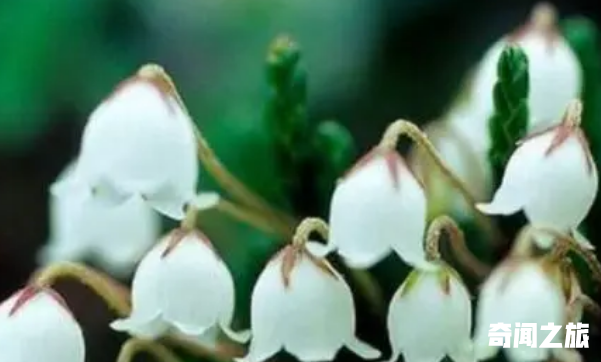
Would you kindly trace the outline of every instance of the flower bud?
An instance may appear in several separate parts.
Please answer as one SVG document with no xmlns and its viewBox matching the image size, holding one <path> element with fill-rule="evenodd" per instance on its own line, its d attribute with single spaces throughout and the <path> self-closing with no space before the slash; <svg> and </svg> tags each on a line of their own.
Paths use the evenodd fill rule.
<svg viewBox="0 0 601 362">
<path fill-rule="evenodd" d="M 388 320 L 388 328 L 392 351 L 391 362 L 396 361 L 402 352 L 405 362 L 413 362 L 426 361 L 436 362 L 441 360 L 447 355 L 456 362 L 470 362 L 474 361 L 470 337 L 471 325 L 471 306 L 469 293 L 457 273 L 447 265 L 436 271 L 422 271 L 414 270 L 407 278 L 392 298 L 389 309 Z"/>
<path fill-rule="evenodd" d="M 502 323 L 511 324 L 511 331 L 517 323 L 535 323 L 539 326 L 551 323 L 555 325 L 563 325 L 566 305 L 561 289 L 545 271 L 539 262 L 531 260 L 509 260 L 497 267 L 485 282 L 481 290 L 476 316 L 475 346 L 476 356 L 479 360 L 491 358 L 497 353 L 499 347 L 489 345 L 489 338 L 488 333 L 492 324 Z M 510 348 L 504 349 L 510 362 L 517 362 L 539 360 L 545 360 L 552 354 L 552 349 L 534 348 L 523 344 L 515 346 L 512 338 Z M 542 343 L 551 331 L 537 329 L 537 343 Z"/>
<path fill-rule="evenodd" d="M 423 244 L 426 222 L 426 197 L 422 187 L 397 151 L 375 148 L 358 162 L 337 185 L 331 201 L 330 214 L 330 228 L 329 243 L 323 251 L 313 246 L 311 250 L 318 255 L 324 255 L 335 248 L 349 265 L 358 268 L 369 267 L 378 262 L 393 251 L 409 264 L 426 268 L 430 265 L 426 260 Z"/>
<path fill-rule="evenodd" d="M 91 195 L 73 190 L 71 193 L 50 194 L 50 227 L 51 235 L 48 243 L 39 254 L 40 261 L 45 264 L 65 260 L 74 261 L 85 260 L 90 258 L 97 262 L 106 270 L 112 274 L 119 276 L 127 276 L 143 256 L 152 246 L 159 236 L 160 228 L 160 218 L 150 207 L 138 199 L 132 199 L 115 208 L 108 209 L 99 207 L 95 204 L 86 202 Z M 73 175 L 75 164 L 70 164 L 67 168 L 59 177 L 56 184 L 68 181 Z"/>
<path fill-rule="evenodd" d="M 528 56 L 529 86 L 528 104 L 529 108 L 529 130 L 540 130 L 555 125 L 563 113 L 565 105 L 571 100 L 579 96 L 581 90 L 582 76 L 579 61 L 569 45 L 558 29 L 555 9 L 547 4 L 539 4 L 534 8 L 529 22 L 498 41 L 486 52 L 476 72 L 471 90 L 477 104 L 484 109 L 486 114 L 490 115 L 494 109 L 493 100 L 493 88 L 497 78 L 497 63 L 504 48 L 508 45 L 519 45 Z M 488 118 L 484 117 L 479 123 L 473 125 L 482 127 L 482 134 L 485 134 Z"/>
<path fill-rule="evenodd" d="M 85 362 L 85 345 L 82 331 L 79 325 L 72 315 L 61 296 L 51 289 L 42 289 L 34 287 L 26 287 L 16 293 L 8 299 L 0 304 L 0 361 L 21 362 L 42 361 Z"/>
<path fill-rule="evenodd" d="M 186 231 L 178 229 L 168 235 L 144 257 L 134 276 L 132 288 L 132 313 L 128 318 L 117 320 L 110 325 L 113 329 L 126 332 L 144 338 L 157 338 L 172 328 L 186 335 L 196 337 L 202 336 L 212 328 L 217 325 L 232 339 L 242 342 L 248 339 L 247 333 L 238 333 L 231 330 L 229 326 L 233 317 L 235 302 L 235 292 L 233 279 L 228 269 L 213 247 L 209 239 L 198 231 Z"/>
<path fill-rule="evenodd" d="M 173 219 L 184 219 L 184 205 L 194 197 L 198 171 L 197 148 L 192 122 L 173 92 L 163 81 L 147 75 L 137 75 L 123 82 L 92 113 L 84 130 L 74 184 L 92 191 L 95 199 L 109 205 L 119 204 L 133 197 L 141 198 L 159 212 Z M 68 187 L 58 187 L 57 190 L 72 189 Z"/>
<path fill-rule="evenodd" d="M 248 354 L 240 361 L 251 362 L 261 362 L 283 349 L 302 361 L 332 361 L 339 349 L 344 346 L 366 360 L 380 357 L 380 352 L 355 337 L 355 315 L 353 298 L 350 289 L 340 274 L 324 259 L 317 258 L 301 247 L 291 245 L 285 248 L 270 261 L 260 275 L 252 293 L 251 310 L 251 320 L 252 338 Z"/>
<path fill-rule="evenodd" d="M 564 233 L 576 233 L 576 229 L 588 213 L 595 199 L 598 187 L 598 174 L 586 138 L 574 118 L 580 117 L 572 114 L 580 106 L 577 101 L 570 106 L 562 124 L 540 133 L 534 134 L 522 141 L 511 157 L 507 165 L 500 188 L 496 192 L 491 203 L 477 205 L 481 211 L 488 214 L 508 215 L 523 210 L 527 218 L 534 227 L 549 228 Z M 550 247 L 553 238 L 539 236 L 535 239 L 542 248 Z M 584 245 L 590 247 L 585 238 L 577 234 L 577 240 Z"/>
</svg>

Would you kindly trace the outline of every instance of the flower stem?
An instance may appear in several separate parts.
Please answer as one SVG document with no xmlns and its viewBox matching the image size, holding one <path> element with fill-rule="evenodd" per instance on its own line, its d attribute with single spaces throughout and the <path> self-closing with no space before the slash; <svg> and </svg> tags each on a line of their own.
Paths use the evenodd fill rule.
<svg viewBox="0 0 601 362">
<path fill-rule="evenodd" d="M 425 134 L 414 124 L 406 120 L 400 119 L 390 124 L 387 128 L 382 138 L 379 146 L 386 149 L 396 149 L 399 137 L 403 135 L 408 137 L 430 157 L 435 165 L 439 168 L 444 177 L 448 179 L 451 184 L 462 196 L 466 200 L 474 215 L 476 220 L 489 235 L 499 235 L 494 225 L 488 217 L 480 212 L 476 206 L 477 200 L 471 193 L 461 179 L 454 174 Z"/>
<path fill-rule="evenodd" d="M 328 240 L 329 228 L 326 222 L 319 218 L 313 217 L 308 217 L 303 220 L 297 227 L 292 240 L 292 244 L 297 246 L 301 246 L 305 245 L 309 237 L 312 232 L 317 232 L 320 236 L 326 240 Z"/>
<path fill-rule="evenodd" d="M 59 262 L 48 266 L 36 272 L 31 278 L 31 284 L 41 287 L 51 287 L 60 279 L 74 279 L 89 288 L 104 301 L 115 314 L 120 317 L 127 317 L 131 314 L 130 292 L 128 288 L 122 285 L 107 275 L 84 265 L 71 262 Z M 211 351 L 174 333 L 171 333 L 163 338 L 171 344 L 177 345 L 189 351 L 195 355 L 201 357 L 211 356 L 220 360 L 231 359 L 231 356 L 223 356 L 216 352 Z"/>
<path fill-rule="evenodd" d="M 279 224 L 282 229 L 294 224 L 294 220 L 289 216 L 273 208 L 269 203 L 253 192 L 234 176 L 222 163 L 218 158 L 194 122 L 173 81 L 163 68 L 155 64 L 146 64 L 139 69 L 138 76 L 150 79 L 158 79 L 169 88 L 170 95 L 174 97 L 184 112 L 188 115 L 197 140 L 199 158 L 208 171 L 220 185 L 222 188 L 228 192 L 241 203 L 260 212 L 270 219 L 272 223 Z"/>
<path fill-rule="evenodd" d="M 476 276 L 481 279 L 488 275 L 490 271 L 490 267 L 482 262 L 476 257 L 471 252 L 466 246 L 464 234 L 454 220 L 448 216 L 444 215 L 438 217 L 431 222 L 427 232 L 425 249 L 428 259 L 433 260 L 441 260 L 440 247 L 440 242 L 442 231 L 446 231 L 449 237 L 450 242 L 454 252 L 460 263 L 472 272 Z"/>
<path fill-rule="evenodd" d="M 143 340 L 135 338 L 129 338 L 122 346 L 116 362 L 132 362 L 136 355 L 141 352 L 146 352 L 154 356 L 158 360 L 164 362 L 181 362 L 183 361 L 179 358 L 165 346 L 159 343 L 147 340 Z"/>
<path fill-rule="evenodd" d="M 279 236 L 285 239 L 290 237 L 292 234 L 294 229 L 287 224 L 279 223 L 274 223 L 258 214 L 254 210 L 250 210 L 242 206 L 221 198 L 216 206 L 217 211 L 221 212 L 235 219 L 245 223 L 265 232 Z"/>
<path fill-rule="evenodd" d="M 51 287 L 60 279 L 74 279 L 81 283 L 95 292 L 98 296 L 102 298 L 109 307 L 112 310 L 120 317 L 127 317 L 131 311 L 130 302 L 129 290 L 105 274 L 77 263 L 69 262 L 60 262 L 51 265 L 35 273 L 32 279 L 32 284 L 42 287 Z"/>
<path fill-rule="evenodd" d="M 350 274 L 362 294 L 372 306 L 375 312 L 381 312 L 385 307 L 383 294 L 377 282 L 370 273 L 365 270 L 350 269 Z M 324 220 L 314 217 L 307 217 L 297 226 L 291 243 L 296 246 L 302 246 L 307 242 L 309 237 L 312 232 L 317 232 L 326 242 L 329 238 L 329 226 Z"/>
</svg>

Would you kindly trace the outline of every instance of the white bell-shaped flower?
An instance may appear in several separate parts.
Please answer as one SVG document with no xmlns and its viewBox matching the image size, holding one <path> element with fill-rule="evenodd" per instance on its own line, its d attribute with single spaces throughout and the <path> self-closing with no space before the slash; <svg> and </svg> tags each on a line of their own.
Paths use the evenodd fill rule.
<svg viewBox="0 0 601 362">
<path fill-rule="evenodd" d="M 353 297 L 350 289 L 340 274 L 324 259 L 317 258 L 303 248 L 288 245 L 270 261 L 260 275 L 252 293 L 251 310 L 251 322 L 252 338 L 248 355 L 239 361 L 258 362 L 265 360 L 283 348 L 301 361 L 331 361 L 343 345 L 364 359 L 374 359 L 380 357 L 380 352 L 355 337 L 355 314 Z"/>
<path fill-rule="evenodd" d="M 92 113 L 84 129 L 75 180 L 70 184 L 92 190 L 96 200 L 110 205 L 119 204 L 133 197 L 141 198 L 159 212 L 174 219 L 184 219 L 184 206 L 194 198 L 198 174 L 197 146 L 192 122 L 161 70 L 157 67 L 145 66 L 138 74 L 119 85 Z M 73 188 L 64 186 L 55 188 L 66 192 Z"/>
<path fill-rule="evenodd" d="M 65 260 L 76 261 L 91 259 L 98 263 L 104 269 L 114 275 L 121 276 L 127 276 L 159 237 L 160 229 L 160 216 L 139 199 L 132 199 L 114 208 L 107 209 L 92 203 L 87 202 L 90 195 L 83 190 L 66 193 L 50 195 L 50 238 L 48 244 L 44 246 L 39 255 L 40 262 L 44 264 Z M 67 179 L 73 177 L 75 164 L 70 164 L 58 178 L 57 183 L 63 182 Z"/>
<path fill-rule="evenodd" d="M 506 168 L 500 188 L 496 192 L 491 203 L 477 205 L 480 210 L 488 214 L 508 215 L 523 210 L 527 218 L 534 227 L 549 228 L 564 233 L 574 234 L 579 242 L 590 247 L 585 238 L 577 233 L 576 229 L 589 212 L 597 193 L 598 185 L 597 170 L 591 155 L 586 138 L 575 120 L 580 118 L 580 103 L 576 101 L 569 106 L 563 123 L 549 130 L 531 136 L 522 142 L 512 155 Z M 540 236 L 536 238 L 540 247 L 547 248 L 553 238 Z"/>
<path fill-rule="evenodd" d="M 533 9 L 531 18 L 528 23 L 496 42 L 485 54 L 475 73 L 471 91 L 474 100 L 489 116 L 494 108 L 492 91 L 497 80 L 497 64 L 503 50 L 508 45 L 517 45 L 521 47 L 528 58 L 529 72 L 529 93 L 528 97 L 529 115 L 529 131 L 544 129 L 556 124 L 562 115 L 566 104 L 571 100 L 579 96 L 581 90 L 582 78 L 581 69 L 578 59 L 558 28 L 555 10 L 548 4 L 539 4 Z M 487 133 L 488 117 L 484 117 L 478 122 L 474 122 L 471 126 L 480 128 L 483 135 Z"/>
<path fill-rule="evenodd" d="M 508 324 L 511 332 L 509 348 L 504 348 L 506 355 L 511 362 L 539 361 L 546 360 L 554 350 L 546 348 L 533 348 L 525 344 L 516 344 L 514 328 L 519 324 L 524 327 L 523 323 L 536 323 L 536 339 L 537 347 L 545 340 L 551 331 L 541 330 L 539 326 L 546 326 L 552 323 L 557 326 L 564 324 L 566 302 L 561 289 L 545 271 L 539 262 L 530 260 L 509 260 L 495 269 L 484 284 L 481 290 L 476 317 L 476 329 L 474 338 L 476 357 L 480 360 L 491 358 L 498 352 L 499 347 L 490 345 L 489 333 L 493 324 L 503 323 Z"/>
<path fill-rule="evenodd" d="M 19 291 L 0 305 L 0 361 L 7 362 L 53 361 L 70 362 L 85 362 L 85 345 L 82 331 L 78 323 L 74 318 L 63 300 L 57 293 L 50 289 L 40 289 L 32 287 L 28 287 Z"/>
<path fill-rule="evenodd" d="M 424 190 L 403 159 L 396 151 L 376 148 L 365 156 L 338 182 L 332 197 L 330 209 L 330 228 L 329 243 L 324 247 L 311 246 L 311 251 L 320 257 L 335 249 L 344 258 L 348 265 L 357 268 L 369 267 L 378 262 L 393 251 L 409 264 L 425 268 L 431 265 L 426 261 L 423 245 L 427 213 L 427 202 Z"/>
<path fill-rule="evenodd" d="M 457 273 L 447 265 L 436 271 L 424 271 L 414 270 L 407 278 L 394 295 L 390 303 L 387 322 L 392 352 L 390 362 L 396 361 L 402 352 L 405 362 L 437 362 L 441 360 L 447 355 L 457 362 L 474 362 L 474 356 L 470 337 L 471 327 L 471 305 L 469 293 Z"/>
<path fill-rule="evenodd" d="M 144 257 L 134 276 L 132 288 L 132 314 L 127 318 L 115 321 L 111 325 L 113 329 L 126 332 L 144 338 L 157 338 L 172 329 L 189 336 L 200 337 L 216 326 L 220 327 L 230 338 L 242 342 L 248 339 L 248 332 L 236 333 L 229 327 L 233 317 L 235 302 L 235 291 L 232 275 L 213 247 L 209 239 L 198 231 L 186 231 L 179 228 L 168 235 Z"/>
</svg>

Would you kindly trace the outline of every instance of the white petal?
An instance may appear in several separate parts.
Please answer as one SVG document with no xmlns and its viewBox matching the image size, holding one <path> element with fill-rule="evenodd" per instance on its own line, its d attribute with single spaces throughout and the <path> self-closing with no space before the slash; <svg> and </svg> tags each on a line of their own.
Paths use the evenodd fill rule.
<svg viewBox="0 0 601 362">
<path fill-rule="evenodd" d="M 435 272 L 415 271 L 399 289 L 395 294 L 390 304 L 388 319 L 388 327 L 393 350 L 402 352 L 407 360 L 425 360 L 440 361 L 443 356 L 452 352 L 454 355 L 465 356 L 465 352 L 470 348 L 469 336 L 471 328 L 471 308 L 468 294 L 462 283 L 444 269 Z M 448 295 L 444 290 L 442 274 L 448 275 Z M 419 343 L 426 339 L 430 340 L 429 344 Z"/>
<path fill-rule="evenodd" d="M 347 341 L 346 346 L 350 351 L 356 354 L 363 359 L 376 359 L 382 356 L 379 350 L 355 337 L 350 339 L 352 340 Z"/>
<path fill-rule="evenodd" d="M 169 330 L 169 325 L 159 316 L 149 319 L 142 319 L 139 317 L 134 318 L 132 317 L 115 320 L 109 326 L 114 330 L 128 333 L 139 338 L 148 339 L 155 339 L 161 337 Z"/>
<path fill-rule="evenodd" d="M 347 284 L 337 272 L 324 260 L 324 270 L 317 266 L 307 255 L 302 255 L 291 271 L 290 282 L 286 295 L 289 313 L 286 323 L 286 334 L 285 349 L 301 361 L 319 361 L 332 360 L 340 348 L 344 345 L 355 351 L 367 356 L 378 355 L 362 343 L 358 343 L 355 336 L 355 323 L 354 304 L 351 292 Z"/>
<path fill-rule="evenodd" d="M 561 291 L 549 278 L 536 262 L 522 262 L 518 264 L 507 264 L 499 266 L 484 284 L 478 306 L 476 337 L 477 346 L 481 350 L 483 345 L 488 343 L 487 333 L 491 323 L 509 323 L 513 326 L 517 323 L 537 323 L 537 325 L 545 325 L 549 323 L 562 324 L 564 314 L 565 302 Z M 514 348 L 512 339 L 512 347 L 505 351 L 511 361 L 522 361 L 545 358 L 550 353 L 550 349 L 531 348 L 524 345 Z M 537 330 L 537 340 L 539 344 L 546 338 L 548 331 Z"/>
<path fill-rule="evenodd" d="M 536 187 L 540 187 L 540 184 L 544 179 L 539 171 L 540 165 L 546 151 L 546 147 L 553 138 L 553 132 L 548 132 L 530 139 L 523 143 L 515 150 L 510 159 L 505 170 L 500 188 L 496 192 L 491 203 L 487 204 L 478 204 L 477 206 L 483 213 L 506 215 L 512 214 L 520 210 L 529 202 Z"/>
<path fill-rule="evenodd" d="M 231 275 L 212 247 L 208 245 L 209 241 L 202 240 L 197 233 L 192 232 L 185 236 L 161 261 L 160 288 L 160 304 L 164 319 L 177 326 L 184 333 L 194 335 L 200 335 L 217 323 L 220 317 L 222 309 L 233 310 L 232 305 L 224 305 L 225 302 L 233 303 L 233 283 Z M 232 297 L 226 299 L 226 293 Z"/>
<path fill-rule="evenodd" d="M 415 263 L 421 261 L 423 250 L 423 238 L 426 220 L 426 201 L 424 191 L 401 160 L 397 160 L 398 176 L 398 187 L 394 187 L 394 182 L 383 156 L 376 156 L 353 172 L 338 184 L 332 198 L 330 213 L 330 242 L 337 247 L 340 254 L 350 266 L 359 268 L 370 267 L 385 257 L 393 248 L 407 263 Z"/>
<path fill-rule="evenodd" d="M 193 206 L 199 210 L 205 210 L 213 208 L 217 206 L 220 201 L 221 197 L 218 192 L 201 192 L 195 196 L 195 197 L 192 201 Z"/>
<path fill-rule="evenodd" d="M 165 249 L 168 241 L 164 238 L 161 242 L 148 252 L 139 265 L 134 275 L 132 286 L 132 314 L 127 318 L 115 322 L 110 326 L 117 330 L 124 331 L 128 331 L 133 334 L 139 333 L 141 328 L 143 334 L 146 334 L 145 327 L 149 325 L 153 327 L 157 320 L 161 320 L 160 291 L 161 256 Z M 156 328 L 150 328 L 153 332 Z"/>
<path fill-rule="evenodd" d="M 43 291 L 26 301 L 13 315 L 1 317 L 2 321 L 0 325 L 0 360 L 15 362 L 41 361 L 85 362 L 85 347 L 82 330 L 70 313 L 56 298 L 47 291 Z M 3 304 L 2 309 L 11 309 L 17 298 L 17 294 Z"/>
<path fill-rule="evenodd" d="M 579 225 L 588 213 L 597 193 L 598 183 L 597 173 L 594 167 L 589 171 L 587 163 L 587 157 L 577 136 L 573 135 L 548 155 L 543 157 L 531 172 L 536 172 L 539 181 L 529 189 L 529 198 L 524 207 L 524 212 L 531 223 L 538 227 L 548 227 L 563 232 L 568 232 Z M 550 139 L 539 145 L 538 153 L 543 153 L 550 146 Z"/>
<path fill-rule="evenodd" d="M 317 242 L 309 241 L 305 244 L 305 245 L 307 249 L 309 252 L 317 257 L 322 258 L 326 256 L 332 252 L 336 250 L 336 246 L 331 242 L 327 244 L 322 244 Z"/>
<path fill-rule="evenodd" d="M 166 185 L 172 185 L 177 189 L 179 194 L 194 194 L 198 170 L 195 137 L 190 120 L 172 97 L 160 93 L 158 89 L 145 81 L 131 81 L 119 89 L 93 112 L 84 130 L 78 167 L 79 171 L 91 184 L 96 184 L 100 179 L 104 179 L 116 189 L 125 194 L 145 194 Z"/>
<path fill-rule="evenodd" d="M 285 337 L 284 330 L 288 313 L 286 301 L 286 291 L 282 282 L 281 267 L 281 255 L 278 255 L 267 264 L 265 268 L 261 273 L 253 289 L 251 300 L 251 323 L 252 339 L 249 348 L 248 354 L 241 360 L 251 362 L 260 362 L 270 357 L 280 350 L 283 346 Z"/>
</svg>

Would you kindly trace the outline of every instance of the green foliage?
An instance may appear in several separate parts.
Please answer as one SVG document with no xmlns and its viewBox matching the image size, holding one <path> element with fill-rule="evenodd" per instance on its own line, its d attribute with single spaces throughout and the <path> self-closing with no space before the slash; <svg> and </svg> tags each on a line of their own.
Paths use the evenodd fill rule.
<svg viewBox="0 0 601 362">
<path fill-rule="evenodd" d="M 505 167 L 516 146 L 516 142 L 526 135 L 528 124 L 528 95 L 529 91 L 528 62 L 527 57 L 521 48 L 514 46 L 507 46 L 503 51 L 499 59 L 497 69 L 497 81 L 493 90 L 494 112 L 489 121 L 489 129 L 491 141 L 491 147 L 489 151 L 489 160 L 494 177 L 495 185 L 499 185 Z"/>
<path fill-rule="evenodd" d="M 301 63 L 301 54 L 298 45 L 287 36 L 278 36 L 268 50 L 266 75 L 269 91 L 265 115 L 266 126 L 272 138 L 273 152 L 278 157 L 277 164 L 285 193 L 290 201 L 290 207 L 294 213 L 299 215 L 319 212 L 324 213 L 336 180 L 350 164 L 354 155 L 354 141 L 349 131 L 336 121 L 325 121 L 312 128 L 307 118 L 307 74 Z M 316 205 L 306 200 L 319 199 Z"/>
<path fill-rule="evenodd" d="M 313 146 L 314 148 L 313 161 L 316 166 L 315 170 L 319 203 L 319 210 L 325 215 L 329 206 L 330 198 L 335 186 L 336 181 L 347 169 L 356 155 L 356 149 L 352 135 L 348 129 L 335 121 L 323 121 L 317 126 L 313 135 Z"/>
<path fill-rule="evenodd" d="M 582 74 L 582 82 L 581 99 L 583 103 L 582 127 L 589 141 L 591 149 L 597 168 L 600 168 L 601 154 L 601 62 L 601 49 L 599 45 L 599 32 L 594 22 L 581 16 L 565 19 L 562 25 L 562 31 L 567 41 L 575 53 L 581 66 Z M 590 221 L 595 220 L 601 211 L 601 205 L 598 198 L 588 217 Z M 598 238 L 599 231 L 594 227 L 588 227 L 589 237 L 592 241 Z"/>
</svg>

